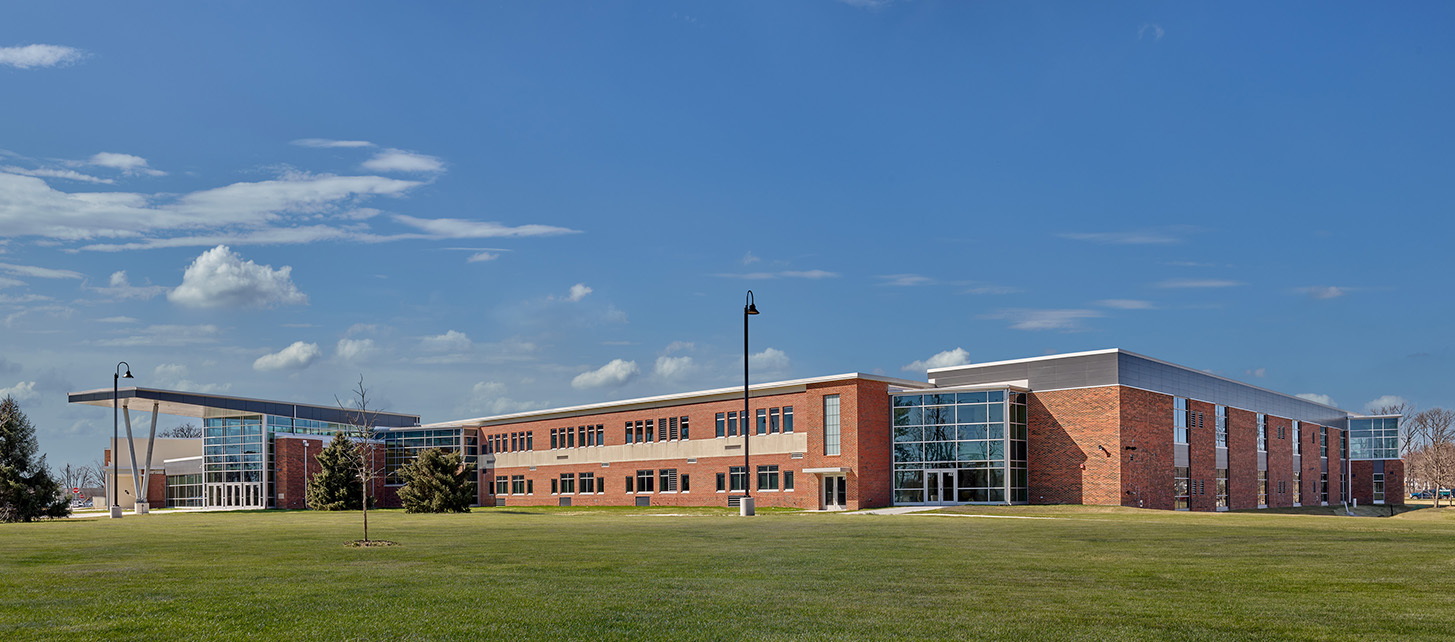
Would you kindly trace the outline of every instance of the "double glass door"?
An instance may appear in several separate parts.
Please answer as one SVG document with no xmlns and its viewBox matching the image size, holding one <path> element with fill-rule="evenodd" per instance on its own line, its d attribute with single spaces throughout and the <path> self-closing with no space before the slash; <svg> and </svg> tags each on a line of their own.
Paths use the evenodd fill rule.
<svg viewBox="0 0 1455 642">
<path fill-rule="evenodd" d="M 823 508 L 828 509 L 837 509 L 844 508 L 847 503 L 846 475 L 825 475 L 823 479 Z"/>
<path fill-rule="evenodd" d="M 956 500 L 956 470 L 929 470 L 925 472 L 926 489 L 925 502 L 931 504 L 953 504 Z"/>
<path fill-rule="evenodd" d="M 262 485 L 257 483 L 234 483 L 211 484 L 208 488 L 208 506 L 220 508 L 263 508 L 262 495 Z"/>
</svg>

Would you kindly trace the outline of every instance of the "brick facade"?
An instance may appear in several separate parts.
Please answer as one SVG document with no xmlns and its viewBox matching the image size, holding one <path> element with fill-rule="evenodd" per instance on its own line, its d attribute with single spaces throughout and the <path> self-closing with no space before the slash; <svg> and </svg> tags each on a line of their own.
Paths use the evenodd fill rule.
<svg viewBox="0 0 1455 642">
<path fill-rule="evenodd" d="M 287 509 L 306 509 L 306 480 L 320 470 L 316 457 L 333 438 L 316 435 L 280 435 L 275 436 L 273 458 L 274 474 L 274 508 Z M 381 474 L 375 478 L 371 491 L 377 507 L 390 508 L 399 506 L 397 495 L 391 488 L 385 487 Z M 378 461 L 382 461 L 382 450 L 372 443 L 369 448 Z"/>
<path fill-rule="evenodd" d="M 1117 387 L 1120 400 L 1123 453 L 1123 505 L 1170 510 L 1174 508 L 1173 489 L 1175 465 L 1172 428 L 1173 414 L 1173 397 L 1130 387 Z"/>
<path fill-rule="evenodd" d="M 1228 437 L 1227 457 L 1229 485 L 1229 508 L 1235 510 L 1256 508 L 1258 504 L 1257 416 L 1256 412 L 1235 408 L 1228 408 Z"/>
<path fill-rule="evenodd" d="M 1027 401 L 1029 495 L 1032 503 L 1061 504 L 1122 504 L 1121 440 L 1120 436 L 1118 390 L 1112 386 L 1030 394 Z"/>
</svg>

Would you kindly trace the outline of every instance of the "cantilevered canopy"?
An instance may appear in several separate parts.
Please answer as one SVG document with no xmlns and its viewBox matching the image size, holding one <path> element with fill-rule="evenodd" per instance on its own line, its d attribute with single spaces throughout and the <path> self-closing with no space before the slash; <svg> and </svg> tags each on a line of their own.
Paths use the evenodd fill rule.
<svg viewBox="0 0 1455 642">
<path fill-rule="evenodd" d="M 117 394 L 120 400 L 131 400 L 130 406 L 138 410 L 149 411 L 153 403 L 157 403 L 158 413 L 201 418 L 262 414 L 343 424 L 352 423 L 354 412 L 334 406 L 316 405 L 135 387 L 120 389 Z M 370 411 L 376 427 L 410 427 L 419 425 L 419 415 Z M 106 407 L 111 407 L 113 390 L 99 389 L 89 391 L 69 393 L 67 402 Z"/>
</svg>

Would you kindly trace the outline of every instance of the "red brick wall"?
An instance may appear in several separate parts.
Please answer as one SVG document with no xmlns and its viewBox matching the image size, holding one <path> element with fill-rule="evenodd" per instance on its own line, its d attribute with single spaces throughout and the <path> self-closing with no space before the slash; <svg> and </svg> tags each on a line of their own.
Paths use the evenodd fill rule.
<svg viewBox="0 0 1455 642">
<path fill-rule="evenodd" d="M 1320 426 L 1309 422 L 1303 422 L 1301 426 L 1302 436 L 1301 458 L 1302 468 L 1302 488 L 1301 506 L 1317 506 L 1320 502 L 1320 485 L 1321 463 L 1319 442 L 1320 436 Z"/>
<path fill-rule="evenodd" d="M 1257 507 L 1257 461 L 1257 413 L 1235 408 L 1228 408 L 1228 461 L 1229 483 L 1229 509 L 1251 509 Z M 1270 424 L 1277 419 L 1268 417 Z"/>
<path fill-rule="evenodd" d="M 1172 424 L 1173 397 L 1128 387 L 1118 387 L 1122 428 L 1121 437 L 1123 449 L 1122 480 L 1124 505 L 1141 507 L 1170 510 L 1174 508 L 1173 489 L 1174 460 Z M 1125 450 L 1135 446 L 1135 451 Z"/>
<path fill-rule="evenodd" d="M 1373 461 L 1361 460 L 1350 462 L 1352 477 L 1351 481 L 1352 489 L 1351 496 L 1360 504 L 1373 504 Z"/>
<path fill-rule="evenodd" d="M 853 415 L 841 410 L 841 432 L 844 443 L 843 454 L 851 457 L 854 469 L 848 481 L 850 509 L 857 509 L 889 506 L 892 501 L 893 480 L 892 475 L 893 463 L 891 418 L 887 383 L 857 379 L 852 385 Z M 833 386 L 813 386 L 810 391 L 825 390 L 827 395 L 838 389 Z M 857 430 L 843 431 L 842 426 L 856 426 Z M 849 401 L 846 394 L 841 400 L 841 407 Z M 850 442 L 854 451 L 850 456 Z"/>
<path fill-rule="evenodd" d="M 165 474 L 163 470 L 156 470 L 151 473 L 147 479 L 146 498 L 151 508 L 166 507 Z"/>
<path fill-rule="evenodd" d="M 306 450 L 307 460 L 305 465 L 305 438 L 275 438 L 274 443 L 273 465 L 274 473 L 274 507 L 282 509 L 305 509 L 306 475 L 310 477 L 320 470 L 316 457 L 331 441 L 333 437 L 319 436 L 310 436 L 306 438 L 308 444 Z M 382 473 L 376 477 L 371 489 L 377 507 L 399 507 L 397 496 L 393 489 L 385 487 Z M 382 450 L 371 444 L 370 449 L 374 453 L 376 466 L 382 466 Z"/>
<path fill-rule="evenodd" d="M 1102 387 L 1028 394 L 1028 437 L 1029 497 L 1032 504 L 1089 504 L 1118 505 L 1123 503 L 1118 387 Z"/>
<path fill-rule="evenodd" d="M 1386 504 L 1395 505 L 1404 505 L 1407 495 L 1405 488 L 1405 468 L 1403 460 L 1385 460 L 1385 497 Z"/>
<path fill-rule="evenodd" d="M 1269 487 L 1268 507 L 1288 507 L 1292 505 L 1292 483 L 1293 473 L 1292 455 L 1293 449 L 1291 420 L 1270 417 L 1268 423 L 1268 451 L 1267 455 Z M 1281 482 L 1283 491 L 1279 492 Z M 1280 430 L 1283 437 L 1279 438 Z"/>
<path fill-rule="evenodd" d="M 1344 479 L 1341 470 L 1343 463 L 1343 452 L 1341 448 L 1341 439 L 1342 431 L 1331 427 L 1328 431 L 1328 458 L 1329 480 L 1329 505 L 1335 505 L 1343 502 L 1343 491 Z"/>
<path fill-rule="evenodd" d="M 1216 509 L 1216 464 L 1215 441 L 1215 405 L 1195 400 L 1188 400 L 1188 406 L 1191 416 L 1189 420 L 1189 479 L 1192 484 L 1190 499 L 1190 509 L 1197 511 L 1212 511 Z"/>
</svg>

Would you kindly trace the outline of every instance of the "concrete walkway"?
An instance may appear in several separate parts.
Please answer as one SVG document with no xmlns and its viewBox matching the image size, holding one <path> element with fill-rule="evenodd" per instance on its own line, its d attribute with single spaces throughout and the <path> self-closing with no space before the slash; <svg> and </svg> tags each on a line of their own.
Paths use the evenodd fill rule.
<svg viewBox="0 0 1455 642">
<path fill-rule="evenodd" d="M 858 511 L 846 513 L 848 515 L 899 515 L 927 511 L 938 510 L 942 506 L 901 506 L 899 507 L 893 507 Z"/>
</svg>

